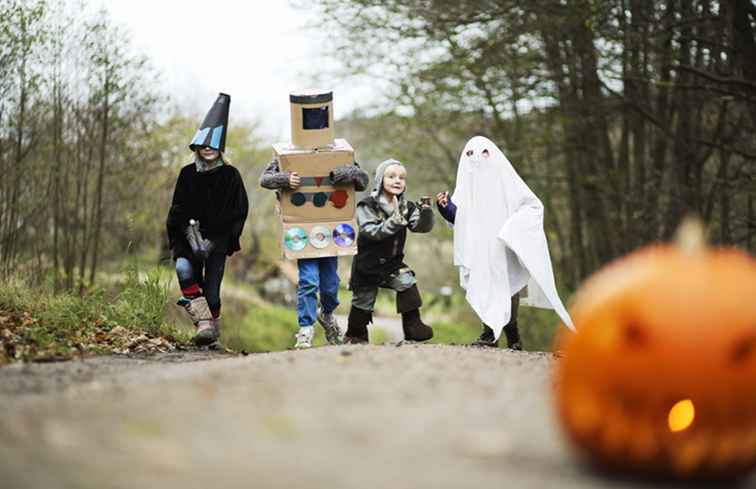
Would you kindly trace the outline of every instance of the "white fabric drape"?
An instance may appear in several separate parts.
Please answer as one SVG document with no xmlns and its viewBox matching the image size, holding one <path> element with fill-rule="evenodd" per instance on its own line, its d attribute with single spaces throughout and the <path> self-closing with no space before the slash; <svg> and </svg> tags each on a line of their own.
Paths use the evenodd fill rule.
<svg viewBox="0 0 756 489">
<path fill-rule="evenodd" d="M 467 300 L 483 322 L 490 327 L 498 338 L 511 316 L 510 297 L 527 286 L 527 297 L 521 297 L 521 304 L 553 309 L 567 327 L 574 330 L 573 324 L 557 293 L 547 241 L 543 228 L 543 205 L 516 172 L 504 154 L 493 142 L 482 136 L 475 136 L 467 143 L 460 158 L 455 189 L 451 199 L 457 207 L 454 229 L 454 264 L 459 267 L 461 285 L 466 291 Z"/>
</svg>

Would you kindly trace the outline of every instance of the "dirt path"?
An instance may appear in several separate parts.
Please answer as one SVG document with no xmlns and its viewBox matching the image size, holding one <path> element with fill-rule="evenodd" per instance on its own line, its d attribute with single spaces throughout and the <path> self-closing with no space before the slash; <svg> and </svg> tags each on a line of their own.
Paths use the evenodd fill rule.
<svg viewBox="0 0 756 489">
<path fill-rule="evenodd" d="M 14 366 L 0 369 L 0 487 L 7 488 L 322 488 L 538 488 L 649 487 L 625 481 L 607 480 L 583 469 L 570 457 L 552 417 L 549 391 L 550 355 L 426 345 L 326 347 L 303 351 L 233 357 L 212 353 L 190 353 L 137 360 L 108 358 L 48 365 Z"/>
</svg>

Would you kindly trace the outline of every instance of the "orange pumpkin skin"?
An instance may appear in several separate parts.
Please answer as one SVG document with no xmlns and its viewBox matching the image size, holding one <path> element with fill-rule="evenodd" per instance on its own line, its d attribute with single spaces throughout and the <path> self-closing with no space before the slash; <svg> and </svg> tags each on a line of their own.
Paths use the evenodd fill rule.
<svg viewBox="0 0 756 489">
<path fill-rule="evenodd" d="M 756 259 L 733 249 L 705 250 L 686 255 L 673 246 L 654 245 L 640 250 L 611 264 L 591 277 L 579 291 L 570 312 L 578 333 L 561 332 L 556 343 L 563 356 L 555 366 L 555 397 L 558 413 L 567 436 L 585 456 L 611 468 L 657 476 L 690 479 L 738 478 L 756 465 Z M 678 401 L 690 399 L 696 411 L 692 423 L 683 431 L 672 432 L 668 425 L 668 413 Z"/>
</svg>

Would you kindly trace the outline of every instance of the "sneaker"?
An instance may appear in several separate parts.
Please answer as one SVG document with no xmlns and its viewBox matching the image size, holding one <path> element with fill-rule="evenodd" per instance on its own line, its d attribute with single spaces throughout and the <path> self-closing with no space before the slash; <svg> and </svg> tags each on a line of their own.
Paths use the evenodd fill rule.
<svg viewBox="0 0 756 489">
<path fill-rule="evenodd" d="M 311 347 L 315 331 L 313 326 L 308 326 L 306 327 L 300 327 L 298 333 L 295 335 L 296 341 L 294 348 L 299 349 L 305 349 Z"/>
<path fill-rule="evenodd" d="M 323 313 L 322 311 L 318 311 L 317 318 L 318 321 L 325 331 L 325 336 L 328 343 L 332 345 L 338 345 L 343 343 L 343 336 L 336 319 L 332 313 Z"/>
</svg>

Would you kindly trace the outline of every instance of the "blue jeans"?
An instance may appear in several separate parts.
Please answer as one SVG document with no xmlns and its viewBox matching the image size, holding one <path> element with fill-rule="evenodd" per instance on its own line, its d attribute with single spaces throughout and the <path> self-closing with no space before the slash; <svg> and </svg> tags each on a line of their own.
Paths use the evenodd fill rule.
<svg viewBox="0 0 756 489">
<path fill-rule="evenodd" d="M 213 253 L 204 261 L 191 261 L 183 256 L 176 259 L 176 270 L 180 287 L 183 289 L 195 283 L 199 285 L 202 290 L 211 310 L 219 310 L 221 306 L 220 294 L 220 290 L 225 268 L 226 254 L 221 252 Z"/>
<path fill-rule="evenodd" d="M 339 282 L 337 271 L 338 257 L 333 257 L 298 259 L 299 279 L 297 294 L 297 314 L 300 327 L 305 327 L 313 325 L 316 319 L 318 299 L 317 294 L 319 289 L 323 313 L 332 313 L 339 304 L 338 298 Z"/>
</svg>

